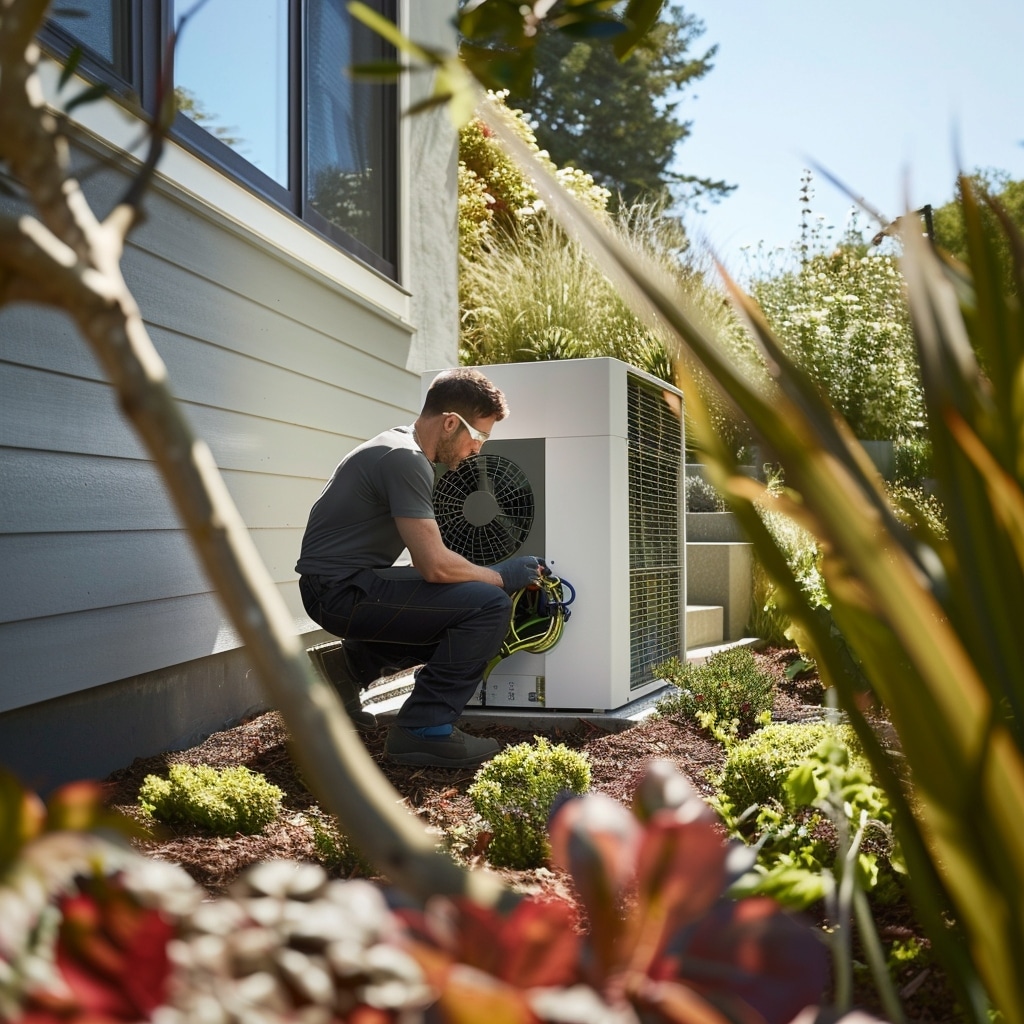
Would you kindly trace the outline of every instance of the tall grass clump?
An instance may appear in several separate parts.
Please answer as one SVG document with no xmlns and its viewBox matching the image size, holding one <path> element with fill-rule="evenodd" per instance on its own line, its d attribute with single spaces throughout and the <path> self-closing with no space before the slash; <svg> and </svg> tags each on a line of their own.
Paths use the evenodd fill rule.
<svg viewBox="0 0 1024 1024">
<path fill-rule="evenodd" d="M 613 356 L 671 372 L 667 347 L 646 329 L 579 245 L 567 240 L 561 230 L 549 220 L 540 220 L 529 233 L 501 238 L 474 260 L 462 264 L 460 289 L 462 294 L 460 358 L 463 363 L 480 364 L 607 356 Z"/>
</svg>

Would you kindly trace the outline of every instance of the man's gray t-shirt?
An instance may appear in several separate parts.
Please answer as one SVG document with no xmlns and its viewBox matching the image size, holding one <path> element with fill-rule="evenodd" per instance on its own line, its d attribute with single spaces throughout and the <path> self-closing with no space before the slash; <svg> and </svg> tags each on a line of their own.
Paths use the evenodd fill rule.
<svg viewBox="0 0 1024 1024">
<path fill-rule="evenodd" d="M 394 521 L 394 517 L 434 519 L 433 497 L 434 469 L 415 441 L 411 426 L 400 426 L 388 430 L 358 446 L 341 461 L 311 510 L 296 569 L 299 574 L 344 578 L 364 568 L 381 568 L 393 565 L 405 547 Z"/>
</svg>

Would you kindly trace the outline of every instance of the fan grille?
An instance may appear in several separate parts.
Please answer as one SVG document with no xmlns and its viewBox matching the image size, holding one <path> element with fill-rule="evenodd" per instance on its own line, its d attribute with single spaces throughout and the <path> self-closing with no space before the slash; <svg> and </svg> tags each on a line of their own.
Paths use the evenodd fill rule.
<svg viewBox="0 0 1024 1024">
<path fill-rule="evenodd" d="M 481 455 L 465 460 L 457 469 L 444 473 L 434 487 L 435 516 L 443 539 L 449 548 L 478 565 L 491 565 L 511 556 L 523 545 L 533 525 L 535 514 L 534 492 L 524 472 L 511 460 L 495 455 Z"/>
</svg>

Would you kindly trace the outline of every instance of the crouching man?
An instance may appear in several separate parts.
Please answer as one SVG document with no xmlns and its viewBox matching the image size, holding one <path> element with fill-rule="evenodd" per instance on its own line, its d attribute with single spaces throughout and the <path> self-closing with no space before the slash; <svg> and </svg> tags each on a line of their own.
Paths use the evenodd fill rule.
<svg viewBox="0 0 1024 1024">
<path fill-rule="evenodd" d="M 483 763 L 500 749 L 495 741 L 467 734 L 454 726 L 481 681 L 486 664 L 497 654 L 509 628 L 512 594 L 533 582 L 546 570 L 541 559 L 524 554 L 491 567 L 478 566 L 446 547 L 434 517 L 432 498 L 436 463 L 453 469 L 469 456 L 478 454 L 493 428 L 509 412 L 503 393 L 477 369 L 459 368 L 442 372 L 433 381 L 414 425 L 394 427 L 360 445 L 341 461 L 311 510 L 296 568 L 300 576 L 300 591 L 307 614 L 327 631 L 343 639 L 342 668 L 333 681 L 351 719 L 359 729 L 374 728 L 375 718 L 361 707 L 360 691 L 385 673 L 420 664 L 414 686 L 387 733 L 386 752 L 391 759 L 405 764 L 467 766 Z M 411 555 L 412 567 L 393 565 L 406 547 Z"/>
</svg>

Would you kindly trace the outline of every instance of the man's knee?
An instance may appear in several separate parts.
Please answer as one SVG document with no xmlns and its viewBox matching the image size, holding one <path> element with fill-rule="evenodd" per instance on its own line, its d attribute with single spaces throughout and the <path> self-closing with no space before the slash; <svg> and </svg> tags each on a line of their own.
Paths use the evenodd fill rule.
<svg viewBox="0 0 1024 1024">
<path fill-rule="evenodd" d="M 495 647 L 499 646 L 507 635 L 512 615 L 512 604 L 510 596 L 498 588 L 490 588 L 497 593 L 489 597 L 485 606 L 481 608 L 481 618 L 486 621 L 490 629 Z"/>
<path fill-rule="evenodd" d="M 481 612 L 485 612 L 497 620 L 504 618 L 506 622 L 511 618 L 512 604 L 511 597 L 498 587 L 482 584 L 488 591 L 485 597 L 480 600 L 479 607 Z"/>
</svg>

